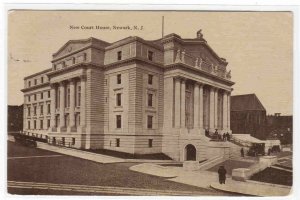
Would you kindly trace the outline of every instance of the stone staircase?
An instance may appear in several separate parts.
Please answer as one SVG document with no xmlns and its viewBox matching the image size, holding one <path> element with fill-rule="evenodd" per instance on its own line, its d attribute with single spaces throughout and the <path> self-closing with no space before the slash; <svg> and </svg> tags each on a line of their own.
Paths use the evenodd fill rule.
<svg viewBox="0 0 300 200">
<path fill-rule="evenodd" d="M 216 165 L 225 161 L 226 159 L 222 156 L 218 156 L 214 157 L 203 162 L 199 164 L 199 170 L 206 170 Z"/>
</svg>

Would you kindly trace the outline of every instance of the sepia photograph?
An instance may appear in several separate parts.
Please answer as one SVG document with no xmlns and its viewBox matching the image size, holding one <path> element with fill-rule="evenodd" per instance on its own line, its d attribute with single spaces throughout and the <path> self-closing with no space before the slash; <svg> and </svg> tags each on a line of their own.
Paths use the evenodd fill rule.
<svg viewBox="0 0 300 200">
<path fill-rule="evenodd" d="M 7 142 L 7 194 L 12 195 L 133 196 L 248 196 L 262 197 L 291 195 L 293 191 L 293 73 L 293 33 L 294 13 L 290 11 L 253 11 L 161 10 L 43 10 L 9 9 L 7 14 Z"/>
</svg>

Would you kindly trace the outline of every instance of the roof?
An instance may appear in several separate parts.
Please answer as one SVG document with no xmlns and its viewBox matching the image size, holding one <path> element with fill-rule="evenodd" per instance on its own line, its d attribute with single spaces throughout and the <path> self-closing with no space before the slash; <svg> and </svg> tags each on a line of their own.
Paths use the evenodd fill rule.
<svg viewBox="0 0 300 200">
<path fill-rule="evenodd" d="M 255 110 L 266 111 L 266 110 L 260 101 L 255 94 L 244 94 L 246 95 L 241 95 L 231 96 L 231 111 L 238 111 Z"/>
</svg>

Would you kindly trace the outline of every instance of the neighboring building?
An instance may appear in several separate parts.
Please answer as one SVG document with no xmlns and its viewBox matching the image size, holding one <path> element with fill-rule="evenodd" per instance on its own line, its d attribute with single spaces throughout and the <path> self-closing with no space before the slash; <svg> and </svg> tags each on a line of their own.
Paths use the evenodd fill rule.
<svg viewBox="0 0 300 200">
<path fill-rule="evenodd" d="M 23 130 L 23 105 L 18 106 L 8 105 L 8 116 L 7 127 L 8 133 L 11 132 L 18 132 Z"/>
<path fill-rule="evenodd" d="M 265 139 L 266 135 L 265 133 L 266 117 L 266 110 L 255 94 L 247 94 L 241 95 L 231 96 L 231 128 L 233 134 L 249 134 L 254 137 L 261 139 Z"/>
<path fill-rule="evenodd" d="M 65 144 L 70 144 L 77 148 L 92 149 L 106 149 L 134 154 L 141 154 L 164 153 L 176 160 L 198 160 L 207 158 L 216 153 L 223 155 L 226 144 L 210 142 L 204 134 L 204 130 L 208 129 L 212 132 L 217 129 L 221 132 L 231 132 L 230 125 L 230 96 L 233 84 L 230 73 L 226 69 L 227 63 L 225 59 L 219 57 L 209 46 L 199 30 L 195 39 L 184 39 L 175 34 L 170 34 L 158 40 L 148 41 L 138 37 L 129 37 L 113 43 L 109 43 L 95 38 L 69 41 L 54 54 L 51 68 L 24 78 L 24 131 L 28 134 L 34 134 L 39 137 L 47 137 L 51 143 L 61 141 Z"/>
<path fill-rule="evenodd" d="M 281 144 L 292 144 L 293 128 L 293 116 L 281 116 L 280 113 L 276 113 L 273 115 L 268 115 L 267 118 L 267 128 L 266 126 L 267 138 L 270 139 L 279 139 L 281 142 Z"/>
</svg>

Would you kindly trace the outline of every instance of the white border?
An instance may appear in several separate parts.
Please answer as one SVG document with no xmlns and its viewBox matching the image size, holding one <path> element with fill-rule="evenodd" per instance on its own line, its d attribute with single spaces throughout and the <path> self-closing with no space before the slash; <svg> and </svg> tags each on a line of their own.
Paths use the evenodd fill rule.
<svg viewBox="0 0 300 200">
<path fill-rule="evenodd" d="M 299 123 L 295 123 L 299 120 L 300 107 L 297 103 L 299 100 L 299 92 L 298 85 L 300 85 L 299 76 L 299 38 L 299 1 L 263 1 L 243 0 L 239 2 L 231 0 L 203 0 L 200 5 L 197 0 L 179 0 L 164 2 L 162 0 L 142 1 L 125 1 L 119 0 L 111 1 L 105 0 L 98 4 L 97 1 L 85 1 L 81 0 L 77 1 L 63 1 L 64 4 L 52 4 L 55 3 L 61 3 L 62 1 L 54 0 L 41 4 L 40 1 L 30 1 L 30 4 L 25 4 L 21 0 L 5 1 L 9 4 L 0 3 L 2 15 L 0 23 L 2 26 L 0 27 L 1 35 L 1 43 L 3 46 L 0 51 L 0 59 L 2 64 L 0 68 L 2 77 L 2 84 L 0 86 L 0 96 L 7 97 L 7 11 L 11 9 L 18 9 L 59 10 L 186 10 L 239 11 L 292 11 L 294 15 L 294 69 L 293 73 L 294 77 L 293 91 L 294 127 L 294 176 L 293 193 L 287 197 L 267 197 L 263 199 L 300 199 L 299 184 L 299 179 L 295 178 L 300 177 L 299 170 L 300 164 L 298 157 L 300 148 L 296 143 L 300 140 L 299 131 Z M 65 198 L 80 199 L 100 199 L 134 199 L 139 199 L 144 197 L 122 197 L 118 196 L 114 197 L 98 196 L 79 197 L 71 196 L 22 196 L 10 195 L 6 193 L 6 172 L 7 162 L 6 158 L 7 150 L 7 145 L 6 141 L 7 133 L 7 99 L 1 98 L 0 112 L 5 114 L 0 115 L 0 122 L 1 132 L 4 136 L 1 141 L 0 149 L 2 161 L 5 165 L 1 165 L 1 177 L 3 177 L 1 188 L 2 199 L 54 199 L 61 199 Z M 201 196 L 196 199 L 249 199 L 246 197 L 203 197 Z M 167 199 L 174 198 L 195 199 L 195 197 L 146 197 L 152 199 Z M 280 95 L 280 90 L 277 94 Z"/>
</svg>

